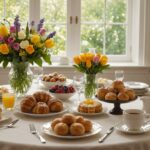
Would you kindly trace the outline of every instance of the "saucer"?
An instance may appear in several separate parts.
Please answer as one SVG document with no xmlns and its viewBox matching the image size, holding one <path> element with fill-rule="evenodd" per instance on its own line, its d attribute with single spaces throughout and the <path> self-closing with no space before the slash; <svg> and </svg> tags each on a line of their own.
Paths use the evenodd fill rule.
<svg viewBox="0 0 150 150">
<path fill-rule="evenodd" d="M 129 134 L 142 134 L 150 131 L 150 124 L 148 124 L 144 126 L 143 125 L 140 129 L 136 130 L 133 130 L 129 129 L 126 125 L 122 123 L 123 124 L 120 124 L 114 128 L 117 128 L 115 129 L 121 132 L 123 132 Z"/>
</svg>

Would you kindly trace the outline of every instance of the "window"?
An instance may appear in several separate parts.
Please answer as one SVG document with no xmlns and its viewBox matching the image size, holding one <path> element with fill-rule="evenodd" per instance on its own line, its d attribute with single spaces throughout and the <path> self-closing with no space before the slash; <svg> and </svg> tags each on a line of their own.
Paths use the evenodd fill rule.
<svg viewBox="0 0 150 150">
<path fill-rule="evenodd" d="M 29 19 L 30 21 L 34 20 L 37 24 L 40 18 L 45 18 L 45 26 L 48 31 L 56 31 L 57 33 L 55 37 L 56 46 L 51 52 L 52 56 L 56 55 L 57 57 L 52 58 L 58 58 L 59 55 L 66 55 L 70 57 L 70 58 L 79 53 L 86 51 L 90 48 L 95 48 L 99 52 L 101 52 L 109 56 L 109 57 L 112 62 L 116 61 L 117 62 L 131 62 L 137 53 L 140 54 L 142 53 L 137 51 L 141 48 L 136 46 L 142 37 L 139 32 L 140 28 L 135 22 L 140 24 L 140 12 L 142 0 L 91 0 L 93 1 L 87 0 L 26 0 L 22 1 L 16 0 L 0 0 L 0 17 L 5 17 L 11 21 L 18 13 L 21 20 L 25 22 Z M 138 7 L 139 11 L 137 13 L 136 11 Z M 139 56 L 136 56 L 135 62 Z"/>
</svg>

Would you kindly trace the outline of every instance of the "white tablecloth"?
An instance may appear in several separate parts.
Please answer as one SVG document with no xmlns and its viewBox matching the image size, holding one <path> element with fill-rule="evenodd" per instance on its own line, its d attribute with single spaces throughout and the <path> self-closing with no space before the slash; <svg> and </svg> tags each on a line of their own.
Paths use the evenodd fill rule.
<svg viewBox="0 0 150 150">
<path fill-rule="evenodd" d="M 115 130 L 105 141 L 104 143 L 98 143 L 98 139 L 112 126 L 121 120 L 122 116 L 123 115 L 117 115 L 105 114 L 97 116 L 86 117 L 92 120 L 97 122 L 102 125 L 102 132 L 94 136 L 89 137 L 87 138 L 72 140 L 61 139 L 57 138 L 51 137 L 42 133 L 41 128 L 43 124 L 50 121 L 54 118 L 60 116 L 56 116 L 44 118 L 35 118 L 16 113 L 12 114 L 12 118 L 18 118 L 21 120 L 17 123 L 15 128 L 5 129 L 0 129 L 0 150 L 71 150 L 80 150 L 78 149 L 87 150 L 149 150 L 150 148 L 150 132 L 144 134 L 138 135 L 130 135 L 119 132 Z M 35 136 L 30 133 L 29 128 L 29 123 L 34 123 L 36 127 L 40 132 L 47 142 L 46 144 L 41 144 L 39 140 Z M 142 102 L 138 99 L 137 101 L 131 102 L 127 104 L 123 104 L 120 106 L 124 109 L 133 108 L 137 108 L 142 109 Z M 77 99 L 77 95 L 75 95 L 69 100 L 68 100 L 67 104 L 73 104 Z M 113 107 L 113 104 L 103 103 L 104 106 L 108 107 L 108 111 L 109 110 Z M 35 91 L 39 88 L 34 86 L 30 92 L 32 93 L 34 88 Z"/>
</svg>

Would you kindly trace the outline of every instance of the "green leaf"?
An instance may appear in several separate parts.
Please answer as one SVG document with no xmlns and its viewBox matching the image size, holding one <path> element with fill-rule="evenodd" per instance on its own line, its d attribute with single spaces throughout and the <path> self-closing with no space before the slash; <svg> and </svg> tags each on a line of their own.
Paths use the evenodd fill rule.
<svg viewBox="0 0 150 150">
<path fill-rule="evenodd" d="M 42 67 L 42 59 L 41 58 L 37 58 L 33 60 L 38 66 Z"/>
<path fill-rule="evenodd" d="M 50 55 L 44 54 L 43 57 L 44 61 L 48 63 L 49 64 L 51 64 L 51 59 Z"/>
<path fill-rule="evenodd" d="M 26 38 L 30 37 L 29 36 L 29 28 L 28 23 L 27 21 L 26 30 Z"/>
</svg>

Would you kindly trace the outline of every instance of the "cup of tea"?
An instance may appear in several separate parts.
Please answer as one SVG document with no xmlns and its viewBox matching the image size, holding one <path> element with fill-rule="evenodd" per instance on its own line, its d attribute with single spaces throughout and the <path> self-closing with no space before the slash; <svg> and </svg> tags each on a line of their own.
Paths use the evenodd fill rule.
<svg viewBox="0 0 150 150">
<path fill-rule="evenodd" d="M 126 109 L 128 110 L 124 110 L 123 115 L 123 121 L 126 126 L 131 130 L 139 130 L 141 128 L 145 121 L 145 118 L 144 111 L 139 109 Z"/>
<path fill-rule="evenodd" d="M 143 96 L 139 99 L 141 99 L 143 103 L 143 109 L 146 113 L 150 113 L 150 96 Z"/>
<path fill-rule="evenodd" d="M 2 96 L 2 102 L 4 109 L 8 110 L 12 110 L 14 106 L 15 102 L 15 94 L 13 93 L 3 93 Z"/>
</svg>

